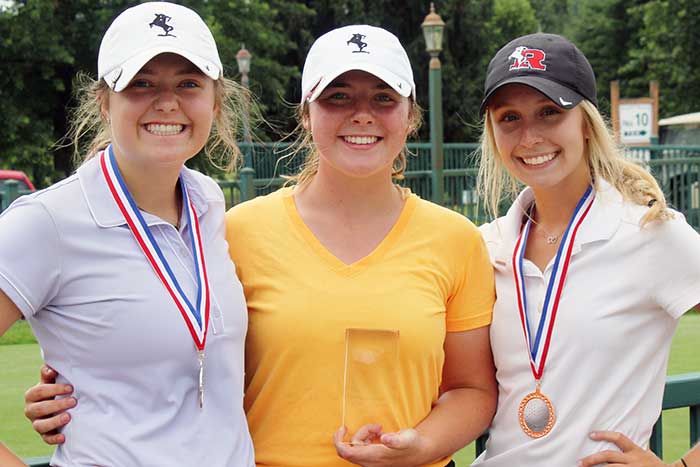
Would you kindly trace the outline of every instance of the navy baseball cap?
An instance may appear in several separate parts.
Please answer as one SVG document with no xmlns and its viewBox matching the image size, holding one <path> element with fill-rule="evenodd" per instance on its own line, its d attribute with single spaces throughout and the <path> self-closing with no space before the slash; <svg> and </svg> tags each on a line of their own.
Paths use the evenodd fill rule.
<svg viewBox="0 0 700 467">
<path fill-rule="evenodd" d="M 582 52 L 569 40 L 559 35 L 544 33 L 535 33 L 514 39 L 498 51 L 489 64 L 484 87 L 484 95 L 480 108 L 480 118 L 484 114 L 489 98 L 502 86 L 516 83 L 526 85 L 536 89 L 562 108 L 571 109 L 584 99 L 588 100 L 597 107 L 596 80 L 592 67 Z"/>
</svg>

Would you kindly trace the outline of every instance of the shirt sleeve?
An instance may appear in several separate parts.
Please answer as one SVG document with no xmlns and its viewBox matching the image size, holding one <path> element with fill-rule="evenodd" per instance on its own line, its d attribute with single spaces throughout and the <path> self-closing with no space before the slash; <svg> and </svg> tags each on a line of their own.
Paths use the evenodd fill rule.
<svg viewBox="0 0 700 467">
<path fill-rule="evenodd" d="M 15 304 L 25 317 L 32 316 L 47 305 L 58 292 L 60 276 L 60 261 L 59 234 L 53 219 L 42 203 L 33 198 L 19 200 L 0 215 L 0 288 Z"/>
<path fill-rule="evenodd" d="M 652 293 L 655 300 L 668 314 L 675 318 L 682 316 L 686 311 L 700 302 L 700 236 L 685 220 L 682 214 L 675 213 L 675 218 L 667 221 L 660 221 L 654 225 L 647 226 L 650 235 L 649 246 L 649 268 L 651 272 L 650 285 L 653 289 Z"/>
<path fill-rule="evenodd" d="M 456 332 L 470 330 L 489 325 L 491 323 L 495 294 L 494 274 L 487 249 L 481 235 L 475 227 L 468 241 L 461 246 L 465 254 L 457 255 L 464 262 L 461 269 L 462 273 L 456 283 L 455 289 L 447 304 L 447 319 L 446 328 L 447 332 Z"/>
</svg>

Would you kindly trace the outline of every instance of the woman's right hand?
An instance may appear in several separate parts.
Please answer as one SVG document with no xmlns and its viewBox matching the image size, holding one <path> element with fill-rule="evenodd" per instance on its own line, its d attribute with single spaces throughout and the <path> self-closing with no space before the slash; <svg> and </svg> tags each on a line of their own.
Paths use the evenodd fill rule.
<svg viewBox="0 0 700 467">
<path fill-rule="evenodd" d="M 25 416 L 30 420 L 35 431 L 40 434 L 45 443 L 52 445 L 65 443 L 65 436 L 56 430 L 66 425 L 70 420 L 70 414 L 65 411 L 76 406 L 77 400 L 73 397 L 55 398 L 60 395 L 70 395 L 73 391 L 72 386 L 65 384 L 56 384 L 57 372 L 44 363 L 40 372 L 40 382 L 25 392 Z"/>
</svg>

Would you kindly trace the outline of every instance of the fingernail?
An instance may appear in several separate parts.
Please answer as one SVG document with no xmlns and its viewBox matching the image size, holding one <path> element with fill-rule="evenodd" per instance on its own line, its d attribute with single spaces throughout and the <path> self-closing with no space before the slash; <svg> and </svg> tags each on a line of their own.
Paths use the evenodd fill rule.
<svg viewBox="0 0 700 467">
<path fill-rule="evenodd" d="M 60 421 L 64 423 L 68 422 L 70 417 L 69 414 L 65 413 L 61 415 Z"/>
<path fill-rule="evenodd" d="M 63 391 L 64 390 L 66 392 L 71 392 L 73 391 L 73 387 L 70 385 L 64 385 Z"/>
</svg>

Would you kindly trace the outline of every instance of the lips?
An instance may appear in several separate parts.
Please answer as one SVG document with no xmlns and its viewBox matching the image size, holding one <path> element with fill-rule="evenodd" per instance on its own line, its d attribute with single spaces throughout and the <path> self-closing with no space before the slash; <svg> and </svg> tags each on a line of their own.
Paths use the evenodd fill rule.
<svg viewBox="0 0 700 467">
<path fill-rule="evenodd" d="M 146 131 L 157 136 L 169 136 L 176 135 L 180 133 L 184 130 L 185 126 L 181 124 L 171 124 L 155 123 L 145 124 Z"/>
<path fill-rule="evenodd" d="M 368 145 L 376 143 L 380 139 L 376 136 L 342 136 L 343 140 L 348 143 L 352 144 L 361 145 Z"/>
<path fill-rule="evenodd" d="M 519 157 L 525 165 L 532 166 L 541 165 L 550 161 L 554 159 L 558 154 L 558 152 L 548 153 L 539 155 Z"/>
</svg>

